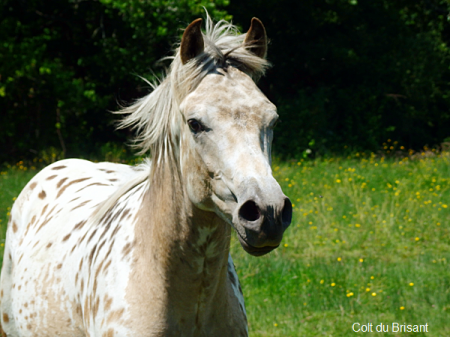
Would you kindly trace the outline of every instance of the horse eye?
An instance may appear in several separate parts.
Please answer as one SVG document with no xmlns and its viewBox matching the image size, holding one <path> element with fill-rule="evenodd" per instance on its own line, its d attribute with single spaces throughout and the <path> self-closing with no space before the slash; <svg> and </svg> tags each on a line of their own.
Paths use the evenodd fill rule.
<svg viewBox="0 0 450 337">
<path fill-rule="evenodd" d="M 204 131 L 204 129 L 201 123 L 194 119 L 190 119 L 189 118 L 188 123 L 190 129 L 193 133 L 197 133 L 203 131 Z"/>
</svg>

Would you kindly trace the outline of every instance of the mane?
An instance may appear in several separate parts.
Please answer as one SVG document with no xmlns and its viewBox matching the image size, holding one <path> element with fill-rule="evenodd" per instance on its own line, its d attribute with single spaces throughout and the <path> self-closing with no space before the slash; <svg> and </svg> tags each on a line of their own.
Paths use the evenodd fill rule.
<svg viewBox="0 0 450 337">
<path fill-rule="evenodd" d="M 180 147 L 180 137 L 182 121 L 182 117 L 178 107 L 186 96 L 195 89 L 206 75 L 218 68 L 235 67 L 246 73 L 255 81 L 264 74 L 269 65 L 268 61 L 253 54 L 249 49 L 256 46 L 257 41 L 252 44 L 244 44 L 246 34 L 240 34 L 236 26 L 226 21 L 222 20 L 214 24 L 207 12 L 206 32 L 202 33 L 204 41 L 204 52 L 183 65 L 181 61 L 179 43 L 174 51 L 174 56 L 163 58 L 172 60 L 166 76 L 162 79 L 155 83 L 147 82 L 154 89 L 151 93 L 137 101 L 133 104 L 114 113 L 127 115 L 118 124 L 118 128 L 126 128 L 130 127 L 136 131 L 136 136 L 132 143 L 133 147 L 139 149 L 138 155 L 150 152 L 152 159 L 152 165 L 158 165 L 169 156 L 178 152 Z"/>
<path fill-rule="evenodd" d="M 138 168 L 138 173 L 131 179 L 122 185 L 95 210 L 90 223 L 98 223 L 123 195 L 138 185 L 149 179 L 150 175 L 155 173 L 155 168 L 166 162 L 173 164 L 173 160 L 179 153 L 182 128 L 182 118 L 179 107 L 184 98 L 195 89 L 206 75 L 218 68 L 236 67 L 246 73 L 255 81 L 261 77 L 269 66 L 269 62 L 253 54 L 249 49 L 257 46 L 257 42 L 244 44 L 246 34 L 239 34 L 237 27 L 228 22 L 222 20 L 214 24 L 207 13 L 206 24 L 206 32 L 202 33 L 204 41 L 204 52 L 185 64 L 181 63 L 179 43 L 174 51 L 174 56 L 163 58 L 173 60 L 164 79 L 152 83 L 144 79 L 152 88 L 152 92 L 125 108 L 114 113 L 127 115 L 118 124 L 118 128 L 126 128 L 130 127 L 137 131 L 132 146 L 139 149 L 138 155 L 149 152 L 153 160 L 148 160 Z"/>
</svg>

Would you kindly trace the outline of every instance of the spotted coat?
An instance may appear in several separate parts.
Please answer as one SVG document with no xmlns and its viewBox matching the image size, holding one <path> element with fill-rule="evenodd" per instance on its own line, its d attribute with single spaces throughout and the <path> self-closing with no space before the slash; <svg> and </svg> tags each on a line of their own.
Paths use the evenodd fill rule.
<svg viewBox="0 0 450 337">
<path fill-rule="evenodd" d="M 125 299 L 127 286 L 132 271 L 133 248 L 136 240 L 134 228 L 137 213 L 148 185 L 147 181 L 142 182 L 123 195 L 112 209 L 97 223 L 90 223 L 89 219 L 101 202 L 107 198 L 125 181 L 137 174 L 136 168 L 120 164 L 106 163 L 94 163 L 82 160 L 70 159 L 58 162 L 44 169 L 31 180 L 14 203 L 7 231 L 7 239 L 1 276 L 1 325 L 8 336 L 129 336 L 130 332 L 126 325 L 129 306 Z M 231 257 L 228 258 L 228 278 L 243 311 L 245 312 L 243 298 Z"/>
</svg>

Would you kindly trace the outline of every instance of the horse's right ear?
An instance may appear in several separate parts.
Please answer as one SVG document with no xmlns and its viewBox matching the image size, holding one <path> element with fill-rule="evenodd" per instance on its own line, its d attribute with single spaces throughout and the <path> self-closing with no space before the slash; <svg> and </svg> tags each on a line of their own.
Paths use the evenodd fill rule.
<svg viewBox="0 0 450 337">
<path fill-rule="evenodd" d="M 182 64 L 186 64 L 188 61 L 202 53 L 204 50 L 204 42 L 201 30 L 202 19 L 200 18 L 193 21 L 186 29 L 183 34 L 180 47 L 180 55 Z"/>
</svg>

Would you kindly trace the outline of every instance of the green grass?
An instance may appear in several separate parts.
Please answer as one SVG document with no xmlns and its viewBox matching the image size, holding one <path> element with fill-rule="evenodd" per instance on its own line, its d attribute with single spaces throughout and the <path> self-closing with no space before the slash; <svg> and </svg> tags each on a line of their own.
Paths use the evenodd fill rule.
<svg viewBox="0 0 450 337">
<path fill-rule="evenodd" d="M 293 222 L 285 234 L 282 247 L 267 256 L 254 258 L 244 253 L 237 242 L 233 240 L 233 257 L 240 276 L 248 310 L 251 336 L 345 336 L 356 334 L 352 330 L 352 323 L 390 324 L 429 324 L 428 333 L 373 333 L 378 336 L 405 336 L 409 335 L 450 336 L 448 321 L 450 306 L 450 286 L 449 271 L 450 247 L 448 223 L 450 216 L 450 155 L 444 153 L 438 156 L 419 156 L 414 160 L 406 159 L 363 158 L 359 155 L 349 159 L 336 158 L 274 164 L 274 174 L 295 206 Z"/>
<path fill-rule="evenodd" d="M 351 329 L 354 322 L 391 325 L 394 321 L 403 324 L 428 324 L 428 333 L 368 333 L 364 335 L 389 336 L 450 336 L 449 314 L 450 308 L 450 283 L 448 262 L 450 258 L 449 222 L 450 218 L 450 156 L 447 152 L 436 156 L 429 152 L 416 158 L 388 159 L 357 154 L 350 158 L 334 158 L 305 161 L 275 162 L 273 166 L 275 176 L 294 205 L 294 217 L 280 248 L 267 256 L 256 258 L 245 253 L 235 238 L 232 239 L 232 253 L 240 278 L 246 302 L 251 336 L 348 336 L 354 334 Z M 0 180 L 0 235 L 4 235 L 8 213 L 14 198 L 36 171 L 25 170 L 20 164 L 1 173 Z"/>
</svg>

